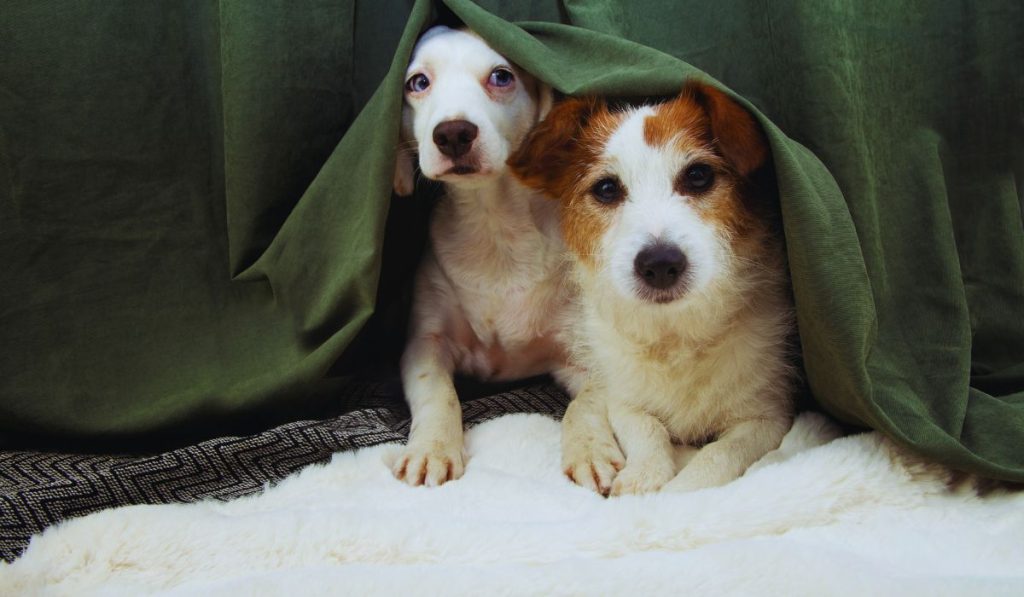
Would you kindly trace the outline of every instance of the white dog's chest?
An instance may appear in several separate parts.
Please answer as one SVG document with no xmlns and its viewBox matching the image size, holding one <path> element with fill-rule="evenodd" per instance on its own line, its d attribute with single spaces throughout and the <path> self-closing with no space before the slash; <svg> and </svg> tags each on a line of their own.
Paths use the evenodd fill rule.
<svg viewBox="0 0 1024 597">
<path fill-rule="evenodd" d="M 561 355 L 554 340 L 557 326 L 556 314 L 564 308 L 564 298 L 560 297 L 553 280 L 542 278 L 534 282 L 520 277 L 496 276 L 490 280 L 480 280 L 482 286 L 475 288 L 462 288 L 458 290 L 470 338 L 468 342 L 461 342 L 459 369 L 486 379 L 512 379 L 535 375 L 550 370 L 552 359 Z"/>
<path fill-rule="evenodd" d="M 455 336 L 456 366 L 459 370 L 484 379 L 512 379 L 540 374 L 550 370 L 553 361 L 562 359 L 562 352 L 555 338 L 568 297 L 562 280 L 565 261 L 558 245 L 528 220 L 506 221 L 500 230 L 463 227 L 437 235 L 434 248 L 446 276 L 457 296 L 459 329 Z"/>
<path fill-rule="evenodd" d="M 495 316 L 495 318 L 478 321 L 468 342 L 461 342 L 456 346 L 457 369 L 485 380 L 508 380 L 529 377 L 551 371 L 565 357 L 556 338 L 556 331 L 553 325 L 545 326 L 533 319 L 525 318 L 520 322 L 508 317 Z"/>
</svg>

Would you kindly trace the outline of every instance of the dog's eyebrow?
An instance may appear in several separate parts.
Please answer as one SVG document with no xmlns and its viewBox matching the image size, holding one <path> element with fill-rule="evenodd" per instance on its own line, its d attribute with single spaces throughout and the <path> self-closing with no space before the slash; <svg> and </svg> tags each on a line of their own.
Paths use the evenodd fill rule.
<svg viewBox="0 0 1024 597">
<path fill-rule="evenodd" d="M 698 160 L 713 163 L 713 165 L 720 165 L 724 161 L 719 154 L 709 145 L 704 147 L 690 148 L 682 151 L 682 158 L 685 163 L 690 163 Z"/>
</svg>

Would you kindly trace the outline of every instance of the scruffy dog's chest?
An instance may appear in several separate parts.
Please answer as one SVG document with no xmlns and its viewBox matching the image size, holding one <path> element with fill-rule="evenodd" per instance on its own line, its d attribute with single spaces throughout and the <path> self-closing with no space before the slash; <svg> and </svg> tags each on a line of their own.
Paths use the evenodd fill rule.
<svg viewBox="0 0 1024 597">
<path fill-rule="evenodd" d="M 700 441 L 717 434 L 736 421 L 768 415 L 785 406 L 770 398 L 788 385 L 781 379 L 786 375 L 785 350 L 786 313 L 762 313 L 735 323 L 694 334 L 694 329 L 702 326 L 684 318 L 668 321 L 653 319 L 626 331 L 615 327 L 608 320 L 594 319 L 587 322 L 591 339 L 587 350 L 596 361 L 611 400 L 629 404 L 660 419 L 674 439 L 683 443 Z"/>
</svg>

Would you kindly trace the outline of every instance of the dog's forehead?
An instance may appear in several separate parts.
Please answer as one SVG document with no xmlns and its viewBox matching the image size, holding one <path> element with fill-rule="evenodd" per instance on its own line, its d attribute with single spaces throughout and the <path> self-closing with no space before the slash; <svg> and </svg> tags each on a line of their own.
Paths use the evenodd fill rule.
<svg viewBox="0 0 1024 597">
<path fill-rule="evenodd" d="M 662 170 L 677 159 L 675 147 L 653 146 L 645 141 L 645 123 L 657 112 L 650 106 L 629 109 L 622 115 L 618 125 L 608 138 L 603 151 L 603 159 L 627 185 L 654 176 L 663 175 Z"/>
<path fill-rule="evenodd" d="M 408 71 L 426 68 L 433 71 L 435 77 L 446 71 L 459 72 L 490 71 L 494 66 L 509 62 L 476 35 L 466 31 L 443 28 L 435 28 L 425 33 L 414 50 Z"/>
<path fill-rule="evenodd" d="M 618 125 L 609 137 L 603 151 L 604 160 L 615 168 L 620 176 L 627 178 L 641 178 L 657 174 L 664 168 L 669 175 L 682 163 L 708 153 L 695 120 L 687 118 L 680 119 L 680 110 L 672 102 L 653 106 L 644 106 L 630 109 L 621 115 Z"/>
<path fill-rule="evenodd" d="M 631 109 L 621 115 L 617 126 L 608 138 L 604 150 L 604 155 L 608 159 L 617 161 L 633 157 L 639 152 L 648 153 L 651 148 L 644 143 L 643 138 L 644 123 L 646 118 L 654 114 L 654 108 L 647 106 Z"/>
<path fill-rule="evenodd" d="M 706 143 L 705 135 L 707 131 L 707 112 L 695 101 L 685 95 L 657 105 L 653 114 L 646 116 L 644 123 L 644 142 L 651 146 L 674 146 L 683 151 L 704 147 Z"/>
</svg>

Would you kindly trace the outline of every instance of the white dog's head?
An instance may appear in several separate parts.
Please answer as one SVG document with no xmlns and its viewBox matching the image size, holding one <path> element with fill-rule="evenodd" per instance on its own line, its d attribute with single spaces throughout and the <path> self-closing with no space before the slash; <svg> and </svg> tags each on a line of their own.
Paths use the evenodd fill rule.
<svg viewBox="0 0 1024 597">
<path fill-rule="evenodd" d="M 415 47 L 406 75 L 402 121 L 402 143 L 396 164 L 394 187 L 398 194 L 407 195 L 413 192 L 415 156 L 418 152 L 420 169 L 427 178 L 461 186 L 472 186 L 501 175 L 506 171 L 506 161 L 531 129 L 550 109 L 552 96 L 550 88 L 513 65 L 471 32 L 439 26 L 425 32 Z"/>
<path fill-rule="evenodd" d="M 615 110 L 596 98 L 570 99 L 556 106 L 544 122 L 537 126 L 510 161 L 514 173 L 528 185 L 561 200 L 563 233 L 567 244 L 579 263 L 614 288 L 619 296 L 651 305 L 689 303 L 688 297 L 701 296 L 712 302 L 751 281 L 746 265 L 759 259 L 770 236 L 765 220 L 760 214 L 747 178 L 767 161 L 768 153 L 762 132 L 750 114 L 720 91 L 707 85 L 690 83 L 676 99 L 658 105 Z"/>
</svg>

